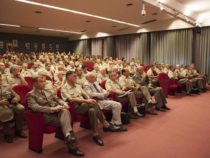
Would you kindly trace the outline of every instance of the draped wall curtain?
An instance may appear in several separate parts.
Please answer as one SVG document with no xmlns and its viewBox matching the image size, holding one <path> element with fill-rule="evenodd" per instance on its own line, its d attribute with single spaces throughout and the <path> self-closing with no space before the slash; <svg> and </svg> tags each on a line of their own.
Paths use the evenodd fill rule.
<svg viewBox="0 0 210 158">
<path fill-rule="evenodd" d="M 72 41 L 70 45 L 73 52 L 74 51 L 76 53 L 86 54 L 90 54 L 91 50 L 91 47 L 90 42 L 92 41 L 88 40 L 81 40 L 79 41 Z"/>
<path fill-rule="evenodd" d="M 151 33 L 151 52 L 150 63 L 153 64 L 156 62 L 160 63 L 171 64 L 175 65 L 176 64 L 190 64 L 192 61 L 192 55 L 193 33 L 192 29 L 188 29 L 190 30 L 179 30 L 163 32 L 157 32 Z"/>
<path fill-rule="evenodd" d="M 104 41 L 103 45 L 104 43 L 103 48 L 103 57 L 114 57 L 115 58 L 116 57 L 115 48 L 114 37 L 108 37 L 104 39 Z"/>
<path fill-rule="evenodd" d="M 202 30 L 200 34 L 196 33 L 195 36 L 195 48 L 194 57 L 195 61 L 194 61 L 196 66 L 201 73 L 208 74 L 208 78 L 210 83 L 210 29 L 208 28 L 202 28 Z"/>
<path fill-rule="evenodd" d="M 116 56 L 120 58 L 124 57 L 128 60 L 134 58 L 139 61 L 139 62 L 144 64 L 148 63 L 149 59 L 148 35 L 146 34 L 137 34 L 139 35 L 134 35 L 120 36 L 115 38 L 115 46 Z"/>
<path fill-rule="evenodd" d="M 166 31 L 128 35 L 109 37 L 94 39 L 75 41 L 71 43 L 71 47 L 73 51 L 81 53 L 92 53 L 92 55 L 99 55 L 105 57 L 110 56 L 119 58 L 124 57 L 128 60 L 132 58 L 137 59 L 140 63 L 147 64 L 154 64 L 154 62 L 177 65 L 175 64 L 191 64 L 193 61 L 196 65 L 196 66 L 201 73 L 205 73 L 209 75 L 209 82 L 210 80 L 210 26 L 205 28 L 201 28 L 201 34 L 193 34 L 193 29 L 178 30 L 170 31 Z"/>
<path fill-rule="evenodd" d="M 91 44 L 91 54 L 97 56 L 102 56 L 103 54 L 103 39 L 102 38 L 98 38 L 96 39 L 92 39 Z"/>
</svg>

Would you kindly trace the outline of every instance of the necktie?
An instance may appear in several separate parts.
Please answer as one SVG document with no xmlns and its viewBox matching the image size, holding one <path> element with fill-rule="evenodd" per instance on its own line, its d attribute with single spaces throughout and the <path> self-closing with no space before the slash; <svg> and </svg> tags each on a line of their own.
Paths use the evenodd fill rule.
<svg viewBox="0 0 210 158">
<path fill-rule="evenodd" d="M 44 92 L 45 91 L 41 91 L 41 93 L 45 98 L 48 102 L 48 99 Z"/>
<path fill-rule="evenodd" d="M 97 92 L 100 93 L 100 91 L 95 84 L 94 82 L 93 85 Z"/>
</svg>

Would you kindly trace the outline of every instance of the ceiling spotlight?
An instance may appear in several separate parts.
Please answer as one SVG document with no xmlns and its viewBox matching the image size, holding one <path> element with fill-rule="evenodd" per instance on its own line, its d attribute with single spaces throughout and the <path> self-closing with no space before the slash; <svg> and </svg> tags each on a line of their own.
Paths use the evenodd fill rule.
<svg viewBox="0 0 210 158">
<path fill-rule="evenodd" d="M 163 6 L 161 2 L 159 2 L 159 7 L 162 12 L 164 10 Z"/>
<path fill-rule="evenodd" d="M 201 23 L 197 21 L 196 24 L 197 27 L 201 27 Z"/>
<path fill-rule="evenodd" d="M 145 5 L 142 1 L 142 8 L 141 15 L 144 16 L 146 15 Z"/>
</svg>

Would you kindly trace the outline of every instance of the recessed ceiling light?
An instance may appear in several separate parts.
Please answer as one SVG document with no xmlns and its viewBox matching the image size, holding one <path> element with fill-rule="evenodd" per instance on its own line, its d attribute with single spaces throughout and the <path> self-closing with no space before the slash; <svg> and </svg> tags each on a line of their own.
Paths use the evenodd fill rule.
<svg viewBox="0 0 210 158">
<path fill-rule="evenodd" d="M 39 14 L 43 13 L 40 11 L 34 11 L 34 13 Z"/>
<path fill-rule="evenodd" d="M 7 24 L 1 23 L 0 22 L 0 26 L 4 26 L 15 27 L 22 27 L 19 25 Z"/>
<path fill-rule="evenodd" d="M 39 6 L 52 9 L 58 10 L 66 12 L 68 12 L 81 15 L 85 16 L 92 17 L 99 19 L 106 20 L 106 21 L 110 21 L 123 24 L 126 25 L 132 26 L 135 27 L 140 27 L 139 25 L 127 22 L 114 19 L 113 19 L 106 17 L 96 15 L 83 12 L 69 9 L 55 6 L 42 3 L 30 1 L 28 0 L 15 0 L 15 1 L 29 4 L 37 6 Z"/>
<path fill-rule="evenodd" d="M 153 16 L 154 14 L 154 16 L 159 14 L 155 12 L 156 13 L 152 13 Z"/>
<path fill-rule="evenodd" d="M 76 34 L 82 34 L 82 32 L 69 31 L 65 30 L 54 29 L 46 28 L 37 28 L 40 30 L 50 31 L 59 32 L 65 33 Z"/>
<path fill-rule="evenodd" d="M 132 3 L 127 3 L 126 6 L 129 7 L 133 5 Z"/>
</svg>

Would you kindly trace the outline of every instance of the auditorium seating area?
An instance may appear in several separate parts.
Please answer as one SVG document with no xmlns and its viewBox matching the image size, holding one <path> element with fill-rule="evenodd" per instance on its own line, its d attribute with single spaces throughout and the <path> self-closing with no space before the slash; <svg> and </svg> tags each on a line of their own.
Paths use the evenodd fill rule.
<svg viewBox="0 0 210 158">
<path fill-rule="evenodd" d="M 94 158 L 210 158 L 210 123 L 210 102 L 210 1 L 204 0 L 110 0 L 103 1 L 95 0 L 66 1 L 61 0 L 1 0 L 0 5 L 0 144 L 1 158 L 38 158 L 79 157 Z"/>
</svg>

